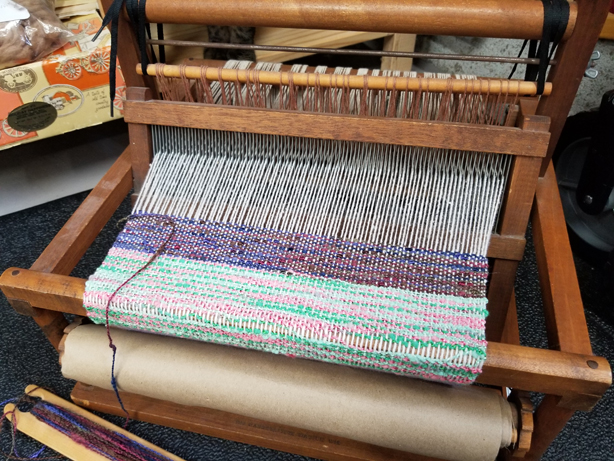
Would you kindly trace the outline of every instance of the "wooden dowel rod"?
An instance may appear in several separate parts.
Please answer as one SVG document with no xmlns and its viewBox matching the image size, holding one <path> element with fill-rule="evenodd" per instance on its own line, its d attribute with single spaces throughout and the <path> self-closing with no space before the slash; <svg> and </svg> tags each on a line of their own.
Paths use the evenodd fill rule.
<svg viewBox="0 0 614 461">
<path fill-rule="evenodd" d="M 535 0 L 419 0 L 340 0 L 333 2 L 326 0 L 224 0 L 183 0 L 179 8 L 176 3 L 165 0 L 148 0 L 145 9 L 147 21 L 154 23 L 176 23 L 230 26 L 279 27 L 292 28 L 342 30 L 416 34 L 423 35 L 445 35 L 527 39 L 541 39 L 544 19 L 543 3 Z M 576 3 L 570 3 L 570 17 L 563 39 L 569 38 L 574 28 L 577 12 Z"/>
<path fill-rule="evenodd" d="M 181 77 L 182 73 L 189 79 L 200 79 L 202 75 L 208 80 L 247 83 L 257 81 L 262 84 L 279 85 L 287 85 L 291 82 L 297 86 L 313 86 L 360 89 L 365 89 L 365 83 L 369 89 L 378 90 L 391 89 L 415 91 L 421 90 L 432 92 L 475 93 L 535 95 L 537 91 L 537 83 L 517 80 L 489 79 L 446 79 L 349 75 L 327 74 L 280 72 L 216 68 L 212 67 L 186 66 L 154 64 L 149 64 L 146 69 L 148 75 L 156 75 L 156 69 L 166 77 L 177 78 Z M 552 90 L 552 83 L 545 83 L 544 95 L 549 95 Z M 142 76 L 142 67 L 138 64 L 135 71 Z"/>
</svg>

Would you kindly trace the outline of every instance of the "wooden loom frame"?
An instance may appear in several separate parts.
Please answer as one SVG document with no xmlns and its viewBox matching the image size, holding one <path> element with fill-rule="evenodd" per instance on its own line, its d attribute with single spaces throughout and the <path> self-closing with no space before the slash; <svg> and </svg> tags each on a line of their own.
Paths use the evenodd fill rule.
<svg viewBox="0 0 614 461">
<path fill-rule="evenodd" d="M 507 153 L 524 154 L 515 158 L 505 206 L 508 210 L 489 248 L 489 256 L 496 258 L 489 290 L 488 358 L 478 382 L 492 385 L 546 393 L 535 413 L 535 430 L 526 459 L 538 459 L 576 410 L 590 410 L 611 384 L 611 372 L 606 360 L 593 356 L 553 169 L 548 160 L 556 142 L 551 142 L 548 151 L 548 114 L 552 120 L 551 130 L 553 139 L 557 139 L 576 91 L 583 68 L 582 57 L 589 55 L 599 30 L 593 34 L 588 26 L 605 9 L 606 1 L 578 0 L 576 31 L 560 48 L 557 57 L 559 63 L 548 76 L 554 85 L 553 94 L 538 101 L 523 101 L 520 107 L 518 128 L 482 126 L 403 120 L 358 119 L 331 115 L 316 115 L 326 123 L 313 123 L 313 116 L 305 113 L 268 112 L 261 129 L 270 133 L 282 127 L 292 130 L 288 117 L 311 122 L 301 124 L 301 135 L 305 136 L 305 127 L 310 127 L 315 137 L 338 137 L 345 130 L 363 134 L 367 141 L 375 141 L 373 133 L 385 133 L 386 142 L 410 140 L 412 144 Z M 22 314 L 32 316 L 55 347 L 59 348 L 66 322 L 62 312 L 86 316 L 81 300 L 86 281 L 68 276 L 104 225 L 132 188 L 139 190 L 148 168 L 151 139 L 147 124 L 153 123 L 240 130 L 238 121 L 247 116 L 257 120 L 263 120 L 262 111 L 218 106 L 203 108 L 188 104 L 153 101 L 148 89 L 132 89 L 125 118 L 130 124 L 131 145 L 109 171 L 29 270 L 10 268 L 0 278 L 0 286 L 15 309 Z M 124 395 L 124 402 L 134 418 L 239 441 L 312 456 L 342 459 L 405 459 L 409 455 L 365 444 L 304 431 L 299 431 L 220 412 L 174 405 L 134 395 Z M 533 231 L 548 332 L 550 351 L 520 346 L 514 297 L 509 278 L 513 278 L 524 250 L 524 233 L 532 202 Z M 110 413 L 122 414 L 111 392 L 78 384 L 73 391 L 73 400 L 85 406 Z M 131 42 L 119 52 L 128 86 L 148 86 L 151 80 L 127 71 L 139 61 Z M 129 25 L 121 20 L 119 33 L 131 34 Z M 546 160 L 530 154 L 541 151 L 546 155 Z M 540 167 L 544 176 L 537 179 Z M 428 459 L 416 455 L 410 459 Z"/>
</svg>

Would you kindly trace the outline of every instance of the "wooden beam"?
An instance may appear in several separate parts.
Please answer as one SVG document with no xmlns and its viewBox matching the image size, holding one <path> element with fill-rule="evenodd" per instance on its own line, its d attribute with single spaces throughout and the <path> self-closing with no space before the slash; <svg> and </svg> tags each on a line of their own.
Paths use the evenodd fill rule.
<svg viewBox="0 0 614 461">
<path fill-rule="evenodd" d="M 162 101 L 127 101 L 125 105 L 125 120 L 129 123 L 172 126 L 238 132 L 366 142 L 460 150 L 509 154 L 537 157 L 544 156 L 550 135 L 544 132 L 532 132 L 516 128 L 388 118 L 350 116 L 236 107 Z"/>
<path fill-rule="evenodd" d="M 516 345 L 493 342 L 488 342 L 487 357 L 482 373 L 475 382 L 488 385 L 509 387 L 515 389 L 564 396 L 561 404 L 575 410 L 589 411 L 599 400 L 611 384 L 612 378 L 609 363 L 603 358 L 587 355 L 566 353 L 547 349 L 539 349 Z"/>
<path fill-rule="evenodd" d="M 513 160 L 502 208 L 499 229 L 500 235 L 525 235 L 535 192 L 539 172 L 541 165 L 541 160 L 537 158 L 515 156 Z M 537 132 L 549 135 L 549 120 L 545 117 L 524 114 L 527 100 L 521 100 L 519 120 L 519 127 L 525 132 Z"/>
<path fill-rule="evenodd" d="M 31 270 L 66 275 L 70 273 L 129 192 L 132 186 L 130 159 L 130 151 L 126 149 L 54 238 L 31 267 Z"/>
<path fill-rule="evenodd" d="M 492 234 L 487 251 L 487 257 L 492 258 L 514 260 L 519 261 L 523 258 L 526 242 L 524 236 L 518 236 L 508 235 L 504 236 L 499 234 Z"/>
<path fill-rule="evenodd" d="M 502 206 L 498 232 L 502 235 L 523 235 L 526 231 L 534 196 L 541 163 L 540 158 L 515 156 L 513 160 L 509 179 L 507 185 Z M 489 313 L 486 332 L 488 341 L 501 341 L 516 277 L 518 261 L 496 259 L 492 268 L 488 291 L 488 307 Z M 519 102 L 520 110 L 518 121 L 518 126 L 525 132 L 548 133 L 549 121 L 547 117 L 531 115 L 536 106 L 536 100 L 523 97 Z"/>
<path fill-rule="evenodd" d="M 500 38 L 541 39 L 544 17 L 542 4 L 533 0 L 458 0 L 441 3 L 430 0 L 416 0 L 400 2 L 396 0 L 346 0 L 335 2 L 324 0 L 286 0 L 282 2 L 269 0 L 227 0 L 222 2 L 213 0 L 184 0 L 179 9 L 175 3 L 164 0 L 148 0 L 145 10 L 148 22 L 161 23 L 208 24 L 257 27 L 262 26 L 307 29 L 324 29 L 436 35 L 478 36 Z M 565 34 L 565 38 L 575 29 L 576 5 L 571 2 L 569 22 Z"/>
<path fill-rule="evenodd" d="M 16 268 L 8 268 L 0 277 L 0 287 L 7 298 L 15 299 L 27 303 L 32 307 L 51 312 L 51 311 L 67 313 L 82 316 L 87 316 L 87 312 L 83 306 L 83 296 L 86 280 L 79 278 Z"/>
<path fill-rule="evenodd" d="M 510 301 L 510 305 L 507 311 L 507 316 L 501 340 L 502 343 L 520 345 L 520 338 L 518 322 L 517 315 L 517 308 L 515 294 L 513 291 Z"/>
<path fill-rule="evenodd" d="M 573 353 L 588 354 L 592 352 L 581 296 L 576 274 L 557 183 L 554 169 L 551 164 L 545 175 L 538 183 L 532 222 L 534 241 L 548 334 L 549 344 L 551 348 Z"/>
<path fill-rule="evenodd" d="M 131 157 L 133 180 L 134 196 L 138 196 L 144 183 L 153 155 L 151 129 L 149 125 L 135 124 L 128 123 L 131 152 Z M 144 101 L 151 100 L 152 91 L 148 88 L 133 88 L 128 88 L 127 99 L 138 101 Z"/>
<path fill-rule="evenodd" d="M 507 317 L 507 312 L 513 291 L 519 260 L 511 260 L 495 259 L 490 274 L 490 278 L 488 286 L 488 310 L 489 314 L 486 320 L 486 339 L 489 341 L 501 341 Z"/>
</svg>

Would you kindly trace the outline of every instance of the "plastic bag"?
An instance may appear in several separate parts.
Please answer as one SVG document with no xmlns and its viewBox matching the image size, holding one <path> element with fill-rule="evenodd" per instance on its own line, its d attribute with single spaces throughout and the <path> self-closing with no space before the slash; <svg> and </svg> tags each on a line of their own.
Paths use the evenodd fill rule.
<svg viewBox="0 0 614 461">
<path fill-rule="evenodd" d="M 74 35 L 67 30 L 55 14 L 53 0 L 0 0 L 0 69 L 14 66 L 38 60 L 66 44 Z"/>
</svg>

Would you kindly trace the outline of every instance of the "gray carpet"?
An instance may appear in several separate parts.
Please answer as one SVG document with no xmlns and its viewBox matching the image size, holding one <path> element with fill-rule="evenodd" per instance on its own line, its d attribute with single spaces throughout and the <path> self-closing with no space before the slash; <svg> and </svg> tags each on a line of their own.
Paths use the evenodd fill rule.
<svg viewBox="0 0 614 461">
<path fill-rule="evenodd" d="M 56 353 L 31 319 L 15 314 L 4 297 L 0 295 L 0 401 L 19 395 L 29 383 L 46 387 L 66 399 L 75 383 L 61 377 Z M 30 266 L 85 197 L 86 193 L 73 196 L 0 218 L 0 271 L 12 266 L 26 268 Z M 614 391 L 610 389 L 591 414 L 577 413 L 542 459 L 548 460 L 614 460 Z M 138 435 L 187 460 L 297 460 L 306 458 L 139 422 L 132 421 L 128 429 Z M 577 265 L 590 333 L 595 353 L 605 357 L 612 363 L 614 359 L 614 300 L 611 276 L 578 259 Z M 534 257 L 531 244 L 520 269 L 517 284 L 517 295 L 522 344 L 545 348 L 546 340 Z M 126 200 L 71 275 L 86 278 L 100 264 L 118 232 L 117 221 L 131 212 Z M 20 435 L 18 446 L 20 456 L 29 456 L 40 448 L 39 444 Z M 0 451 L 6 452 L 11 446 L 6 424 L 0 436 Z M 122 419 L 104 416 L 110 420 L 121 425 Z M 48 449 L 40 456 L 52 456 L 53 452 Z"/>
</svg>

